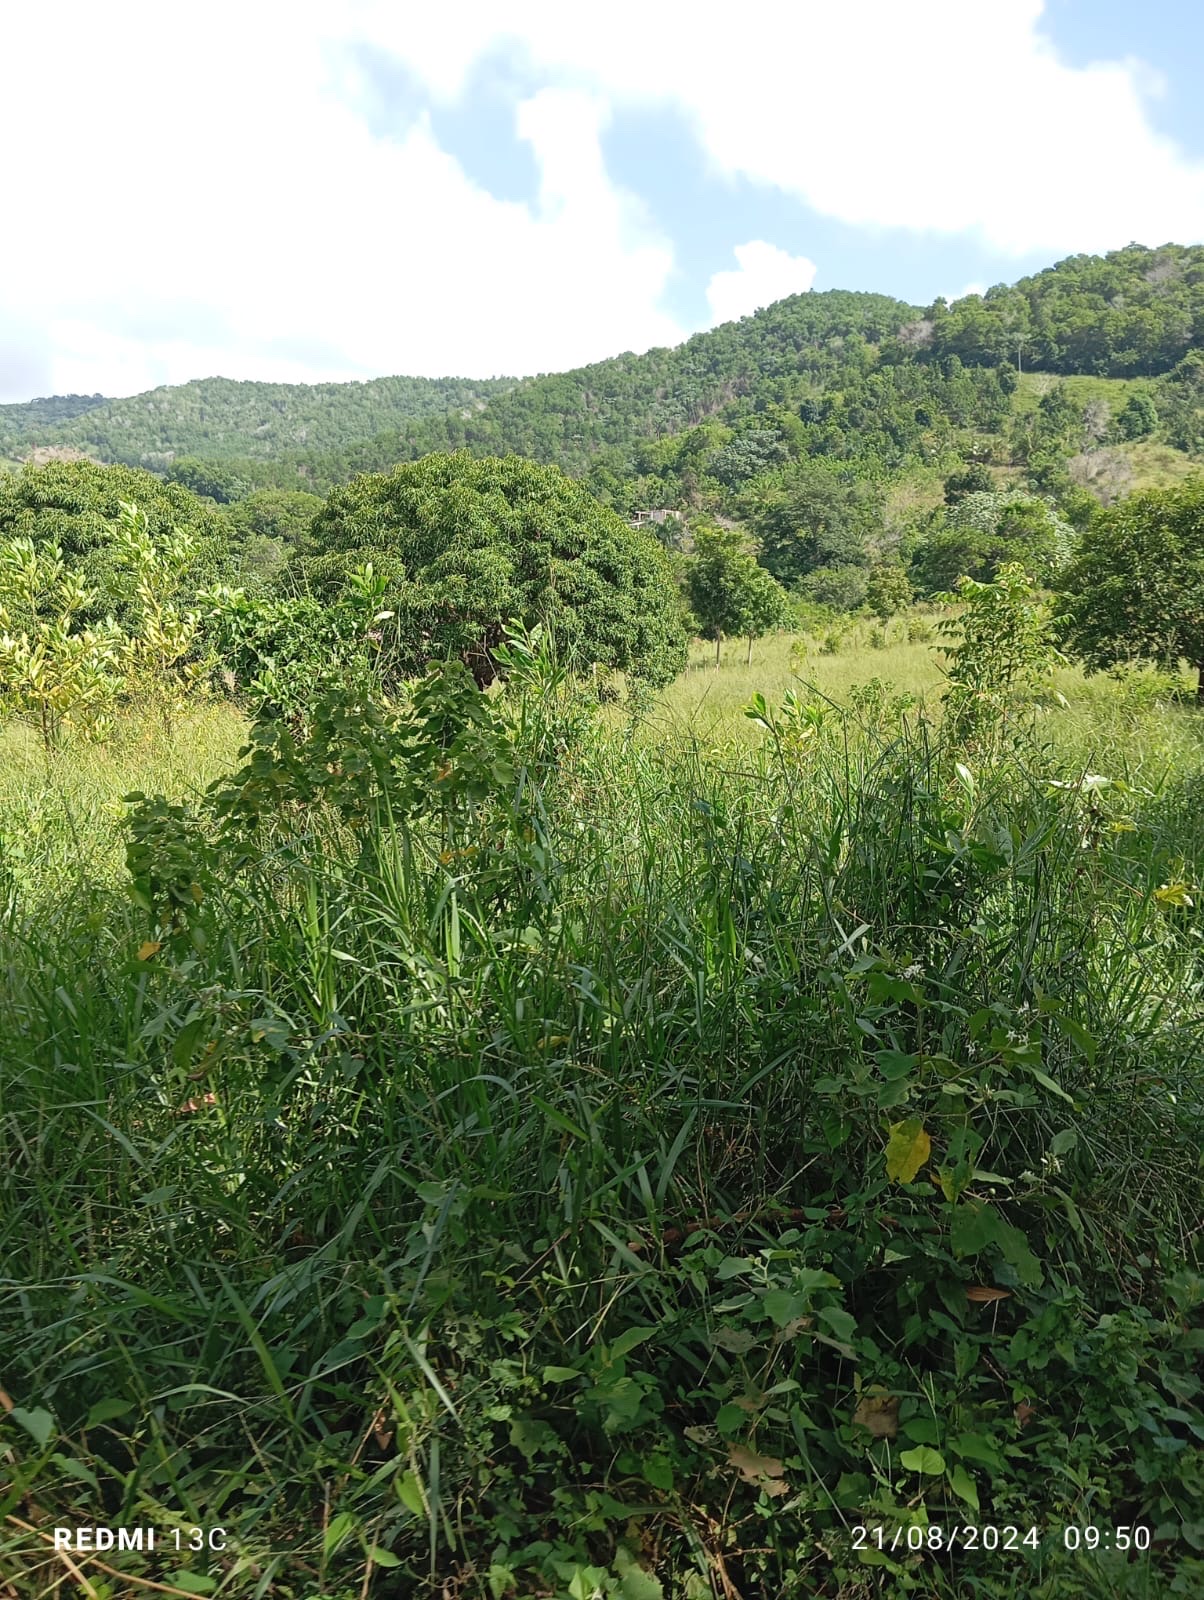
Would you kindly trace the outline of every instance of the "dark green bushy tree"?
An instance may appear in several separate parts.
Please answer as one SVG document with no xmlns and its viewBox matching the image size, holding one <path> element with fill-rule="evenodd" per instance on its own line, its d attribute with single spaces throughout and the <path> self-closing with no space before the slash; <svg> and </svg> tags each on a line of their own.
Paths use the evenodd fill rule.
<svg viewBox="0 0 1204 1600">
<path fill-rule="evenodd" d="M 323 504 L 322 498 L 310 493 L 277 489 L 264 489 L 253 493 L 242 500 L 225 508 L 224 515 L 231 532 L 231 541 L 242 581 L 267 586 L 278 579 L 293 556 L 305 552 L 310 526 Z"/>
<path fill-rule="evenodd" d="M 1171 489 L 1146 491 L 1100 513 L 1084 534 L 1079 552 L 1063 576 L 1055 621 L 1061 640 L 1094 671 L 1130 661 L 1147 660 L 1175 668 L 1182 659 L 1201 673 L 1196 695 L 1204 705 L 1204 478 L 1197 477 Z"/>
<path fill-rule="evenodd" d="M 1142 391 L 1130 395 L 1117 418 L 1116 427 L 1120 437 L 1129 441 L 1149 436 L 1156 430 L 1159 421 L 1157 409 L 1151 396 Z"/>
<path fill-rule="evenodd" d="M 791 588 L 816 569 L 868 565 L 867 539 L 881 526 L 881 495 L 876 485 L 861 478 L 807 461 L 798 463 L 784 474 L 782 480 L 759 505 L 749 506 L 749 519 L 759 541 L 765 566 L 784 585 Z"/>
<path fill-rule="evenodd" d="M 1164 435 L 1169 443 L 1191 454 L 1204 454 L 1204 351 L 1192 350 L 1158 385 L 1157 407 L 1161 417 Z"/>
<path fill-rule="evenodd" d="M 560 471 L 514 456 L 476 459 L 462 452 L 427 457 L 384 474 L 366 475 L 333 492 L 310 530 L 314 554 L 299 565 L 318 595 L 339 587 L 351 569 L 371 560 L 390 583 L 383 603 L 396 614 L 397 667 L 409 673 L 450 654 L 462 658 L 482 683 L 496 675 L 492 653 L 511 621 L 546 624 L 560 653 L 583 664 L 599 662 L 659 684 L 669 681 L 686 662 L 686 625 L 668 557 L 652 536 L 631 528 Z"/>
<path fill-rule="evenodd" d="M 1028 494 L 975 492 L 965 495 L 950 510 L 945 520 L 919 545 L 913 557 L 912 575 L 919 590 L 929 594 L 953 588 L 960 578 L 967 577 L 981 583 L 990 583 L 1005 563 L 1017 562 L 1039 581 L 1048 581 L 1068 558 L 1074 541 L 1074 530 L 1045 499 Z"/>
<path fill-rule="evenodd" d="M 950 474 L 944 481 L 944 499 L 946 505 L 953 506 L 972 493 L 992 492 L 995 487 L 995 481 L 988 467 L 981 463 L 972 463 Z"/>
<path fill-rule="evenodd" d="M 249 479 L 240 474 L 237 467 L 228 462 L 181 456 L 170 461 L 163 470 L 167 482 L 181 485 L 200 497 L 210 499 L 222 505 L 238 502 L 251 492 L 252 484 Z"/>
</svg>

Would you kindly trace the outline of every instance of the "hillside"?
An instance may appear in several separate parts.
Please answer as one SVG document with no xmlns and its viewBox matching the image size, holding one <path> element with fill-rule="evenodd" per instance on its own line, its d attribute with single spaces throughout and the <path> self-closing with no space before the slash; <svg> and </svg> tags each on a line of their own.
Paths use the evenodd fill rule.
<svg viewBox="0 0 1204 1600">
<path fill-rule="evenodd" d="M 1204 448 L 1204 376 L 1196 346 L 1204 343 L 1204 247 L 1171 245 L 1070 258 L 1013 285 L 922 308 L 882 295 L 833 290 L 792 296 L 740 320 L 695 335 L 678 346 L 622 355 L 563 373 L 493 381 L 385 378 L 357 384 L 276 385 L 209 379 L 117 401 L 75 396 L 0 408 L 0 456 L 23 457 L 52 447 L 78 449 L 102 461 L 144 465 L 220 501 L 240 501 L 258 489 L 325 491 L 364 471 L 379 471 L 435 451 L 465 449 L 475 456 L 516 453 L 562 467 L 619 510 L 672 505 L 739 516 L 746 502 L 800 461 L 884 486 L 890 507 L 908 506 L 907 524 L 940 499 L 942 476 L 971 461 L 988 467 L 1000 488 L 1014 484 L 1059 497 L 1074 486 L 1099 498 L 1184 477 Z"/>
<path fill-rule="evenodd" d="M 99 394 L 88 396 L 72 394 L 35 399 L 27 402 L 0 405 L 0 460 L 13 459 L 35 445 L 57 443 L 56 429 L 96 408 L 112 404 Z"/>
<path fill-rule="evenodd" d="M 279 384 L 211 378 L 160 388 L 125 399 L 73 396 L 0 407 L 0 455 L 24 455 L 37 446 L 74 447 L 103 461 L 160 468 L 179 455 L 213 460 L 265 460 L 300 451 L 331 452 L 388 428 L 397 428 L 428 414 L 474 409 L 513 385 L 513 379 L 476 380 L 452 378 L 383 377 L 359 383 Z"/>
<path fill-rule="evenodd" d="M 1164 245 L 1156 249 L 1133 244 L 1103 256 L 1075 255 L 1011 285 L 994 285 L 984 296 L 968 295 L 949 307 L 940 300 L 903 334 L 907 346 L 940 357 L 952 355 L 979 365 L 1019 359 L 1024 366 L 1063 375 L 1150 376 L 1168 371 L 1192 348 L 1204 342 L 1204 246 Z"/>
</svg>

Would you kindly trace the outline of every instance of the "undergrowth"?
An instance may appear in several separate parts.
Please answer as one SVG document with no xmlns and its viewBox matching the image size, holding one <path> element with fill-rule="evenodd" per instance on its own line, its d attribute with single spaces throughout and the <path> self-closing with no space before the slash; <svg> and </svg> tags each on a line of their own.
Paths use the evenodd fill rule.
<svg viewBox="0 0 1204 1600">
<path fill-rule="evenodd" d="M 1204 1581 L 1204 1422 L 1201 1418 L 1199 771 L 1097 771 L 1070 760 L 1043 719 L 1009 717 L 969 747 L 881 683 L 842 708 L 806 692 L 748 709 L 763 738 L 708 741 L 600 713 L 534 641 L 513 641 L 506 692 L 487 697 L 453 667 L 432 674 L 393 706 L 333 693 L 302 729 L 261 721 L 235 770 L 192 799 L 131 796 L 124 821 L 128 884 L 72 864 L 60 840 L 3 826 L 0 1093 L 0 1592 L 125 1597 L 155 1581 L 171 1592 L 239 1597 L 683 1597 L 1196 1595 Z M 157 1550 L 60 1557 L 54 1526 L 156 1527 Z M 1150 1549 L 1068 1550 L 1066 1528 L 1148 1529 Z M 1007 1551 L 948 1533 L 1014 1527 Z"/>
</svg>

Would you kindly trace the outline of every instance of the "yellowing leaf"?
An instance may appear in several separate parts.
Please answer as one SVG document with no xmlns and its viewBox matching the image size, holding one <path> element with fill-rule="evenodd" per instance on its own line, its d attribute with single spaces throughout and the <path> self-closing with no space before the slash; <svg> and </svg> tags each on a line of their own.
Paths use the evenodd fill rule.
<svg viewBox="0 0 1204 1600">
<path fill-rule="evenodd" d="M 863 1395 L 854 1412 L 853 1422 L 867 1429 L 875 1438 L 893 1438 L 897 1435 L 900 1403 L 899 1397 L 880 1392 L 870 1391 Z"/>
<path fill-rule="evenodd" d="M 930 1155 L 931 1142 L 921 1123 L 914 1118 L 903 1122 L 891 1125 L 886 1153 L 886 1171 L 889 1178 L 904 1184 L 913 1181 L 920 1168 Z"/>
<path fill-rule="evenodd" d="M 782 1476 L 783 1464 L 781 1460 L 762 1456 L 743 1446 L 733 1444 L 729 1448 L 728 1457 L 730 1464 L 736 1467 L 744 1481 L 754 1485 L 773 1499 L 789 1493 L 789 1486 Z"/>
<path fill-rule="evenodd" d="M 147 940 L 141 945 L 137 953 L 136 959 L 140 961 L 147 961 L 161 950 L 161 943 Z"/>
</svg>

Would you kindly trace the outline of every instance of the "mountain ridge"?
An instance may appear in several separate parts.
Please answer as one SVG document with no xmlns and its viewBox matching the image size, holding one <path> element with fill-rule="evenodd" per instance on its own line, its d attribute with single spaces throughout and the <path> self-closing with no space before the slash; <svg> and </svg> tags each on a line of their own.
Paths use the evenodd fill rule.
<svg viewBox="0 0 1204 1600">
<path fill-rule="evenodd" d="M 634 480 L 663 476 L 663 454 L 702 427 L 737 432 L 710 442 L 750 461 L 773 444 L 743 435 L 790 436 L 791 452 L 850 459 L 877 451 L 895 459 L 910 450 L 925 460 L 953 430 L 995 430 L 999 399 L 959 372 L 1016 371 L 1133 381 L 1160 388 L 1177 449 L 1204 450 L 1204 374 L 1194 369 L 1204 342 L 1204 245 L 1130 246 L 1103 256 L 1073 255 L 1015 283 L 923 307 L 872 292 L 833 289 L 790 296 L 743 318 L 692 334 L 676 346 L 629 352 L 563 372 L 487 380 L 394 377 L 308 385 L 271 385 L 249 380 L 202 379 L 114 401 L 96 397 L 56 397 L 0 408 L 0 457 L 74 448 L 103 461 L 143 466 L 233 500 L 257 488 L 327 489 L 361 471 L 376 471 L 433 451 L 467 449 L 475 455 L 517 453 L 560 466 L 614 502 Z M 223 472 L 183 477 L 182 456 L 222 464 Z M 740 464 L 727 460 L 721 468 L 739 477 Z"/>
</svg>

